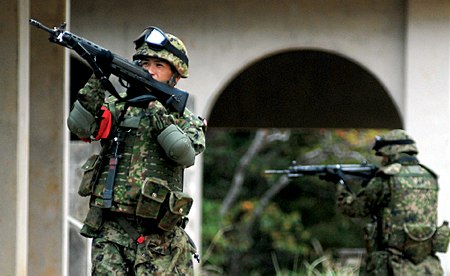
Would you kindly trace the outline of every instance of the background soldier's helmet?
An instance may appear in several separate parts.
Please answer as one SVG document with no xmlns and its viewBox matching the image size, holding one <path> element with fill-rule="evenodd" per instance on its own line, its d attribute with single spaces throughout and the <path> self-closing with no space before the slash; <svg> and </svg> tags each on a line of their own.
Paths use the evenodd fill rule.
<svg viewBox="0 0 450 276">
<path fill-rule="evenodd" d="M 375 143 L 373 148 L 378 156 L 385 155 L 389 156 L 390 155 L 394 155 L 400 153 L 406 153 L 412 155 L 418 154 L 418 150 L 415 142 L 410 135 L 407 134 L 405 130 L 399 129 L 395 129 L 375 138 Z"/>
<path fill-rule="evenodd" d="M 159 49 L 151 47 L 151 44 L 145 42 L 145 30 L 144 33 L 135 40 L 134 42 L 136 46 L 136 52 L 133 56 L 133 60 L 138 60 L 144 57 L 155 57 L 167 60 L 180 75 L 183 78 L 187 78 L 189 74 L 188 73 L 188 55 L 187 50 L 183 42 L 177 37 L 169 33 L 163 33 L 168 42 L 177 49 L 171 51 L 169 47 L 165 47 L 163 46 Z M 154 27 L 150 27 L 146 29 L 146 31 L 150 28 L 158 29 Z M 179 51 L 178 53 L 174 53 L 174 51 Z"/>
</svg>

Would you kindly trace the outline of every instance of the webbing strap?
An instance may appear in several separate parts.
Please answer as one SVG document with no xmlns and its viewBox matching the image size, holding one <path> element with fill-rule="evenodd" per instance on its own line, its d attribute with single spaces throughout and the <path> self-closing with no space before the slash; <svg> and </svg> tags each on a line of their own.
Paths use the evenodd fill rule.
<svg viewBox="0 0 450 276">
<path fill-rule="evenodd" d="M 109 157 L 109 168 L 105 186 L 105 189 L 103 193 L 103 202 L 104 208 L 111 208 L 113 199 L 113 191 L 115 182 L 116 172 L 118 165 L 120 157 L 121 159 L 120 147 L 125 138 L 126 132 L 120 132 L 116 126 L 114 132 L 114 136 L 115 136 L 112 140 L 110 147 L 112 151 Z M 126 111 L 127 106 L 125 103 L 125 109 L 121 111 L 118 120 L 117 124 L 119 124 L 124 118 Z"/>
<path fill-rule="evenodd" d="M 142 244 L 145 240 L 144 236 L 137 231 L 124 217 L 120 216 L 119 216 L 115 218 L 120 225 L 128 234 L 132 240 L 138 244 Z"/>
</svg>

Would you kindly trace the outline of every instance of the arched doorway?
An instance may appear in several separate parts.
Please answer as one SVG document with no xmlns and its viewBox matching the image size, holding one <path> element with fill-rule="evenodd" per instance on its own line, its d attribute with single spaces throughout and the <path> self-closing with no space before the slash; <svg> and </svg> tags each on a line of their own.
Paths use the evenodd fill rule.
<svg viewBox="0 0 450 276">
<path fill-rule="evenodd" d="M 269 252 L 276 252 L 280 258 L 277 262 L 282 266 L 287 267 L 296 262 L 303 245 L 307 248 L 310 240 L 303 241 L 298 237 L 311 235 L 313 241 L 317 241 L 324 250 L 332 250 L 338 260 L 360 260 L 364 252 L 362 227 L 364 220 L 350 220 L 338 213 L 335 207 L 335 185 L 323 181 L 316 177 L 295 179 L 275 193 L 268 201 L 266 197 L 278 184 L 273 176 L 264 176 L 264 169 L 286 169 L 292 159 L 304 164 L 314 164 L 367 161 L 364 157 L 373 157 L 368 144 L 373 142 L 373 130 L 368 131 L 369 135 L 359 135 L 358 129 L 378 129 L 401 128 L 403 124 L 399 113 L 388 92 L 376 77 L 360 65 L 337 54 L 314 50 L 303 50 L 278 53 L 257 61 L 241 71 L 223 90 L 216 100 L 209 117 L 209 130 L 207 134 L 207 150 L 204 155 L 204 169 L 203 230 L 203 242 L 207 245 L 212 239 L 210 229 L 214 227 L 212 222 L 221 218 L 216 214 L 221 214 L 224 221 L 232 226 L 226 241 L 228 247 L 222 248 L 230 258 L 230 262 L 211 259 L 211 263 L 233 275 L 239 270 L 249 272 L 257 266 L 260 274 L 273 274 L 275 269 L 270 265 L 273 257 Z M 267 144 L 258 148 L 258 133 L 268 128 L 292 129 L 287 139 L 271 146 Z M 250 231 L 242 231 L 247 219 L 255 213 L 252 208 L 257 208 L 265 203 L 267 208 L 256 220 Z M 356 141 L 358 151 L 348 150 L 352 147 L 334 147 L 335 138 L 341 136 Z M 354 129 L 348 134 L 338 131 L 329 135 L 323 134 L 323 129 Z M 282 218 L 280 224 L 265 232 L 268 219 L 273 226 L 277 218 Z M 279 232 L 290 218 L 291 227 L 284 233 Z M 300 258 L 316 260 L 311 251 Z M 360 189 L 360 183 L 353 183 L 356 189 Z M 348 151 L 356 154 L 345 156 Z M 231 193 L 233 200 L 227 202 Z M 362 159 L 352 159 L 356 155 Z M 295 248 L 289 253 L 289 247 Z M 232 207 L 223 208 L 224 204 Z M 247 243 L 252 245 L 245 249 Z"/>
<path fill-rule="evenodd" d="M 327 52 L 315 50 L 301 50 L 278 53 L 260 60 L 247 67 L 226 86 L 216 101 L 209 118 L 209 126 L 214 127 L 275 127 L 298 128 L 397 128 L 402 127 L 402 121 L 399 113 L 389 94 L 376 77 L 360 65 L 339 55 Z"/>
</svg>

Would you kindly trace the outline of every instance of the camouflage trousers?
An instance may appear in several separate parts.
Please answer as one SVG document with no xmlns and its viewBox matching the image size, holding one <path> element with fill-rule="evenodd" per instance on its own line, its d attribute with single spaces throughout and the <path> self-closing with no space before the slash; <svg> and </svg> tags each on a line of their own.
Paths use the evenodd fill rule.
<svg viewBox="0 0 450 276">
<path fill-rule="evenodd" d="M 394 255 L 392 255 L 385 251 L 376 251 L 371 253 L 370 253 L 366 259 L 366 275 L 375 276 L 393 275 L 396 276 L 416 276 L 414 275 L 440 276 L 444 275 L 443 270 L 438 257 L 434 256 L 427 256 L 422 262 L 415 264 L 407 259 Z"/>
<path fill-rule="evenodd" d="M 193 275 L 193 269 L 192 254 L 196 251 L 189 242 L 189 238 L 182 228 L 176 227 L 171 231 L 160 234 L 152 234 L 145 236 L 145 241 L 141 244 L 137 245 L 121 227 L 116 221 L 106 221 L 99 233 L 92 241 L 92 275 Z"/>
</svg>

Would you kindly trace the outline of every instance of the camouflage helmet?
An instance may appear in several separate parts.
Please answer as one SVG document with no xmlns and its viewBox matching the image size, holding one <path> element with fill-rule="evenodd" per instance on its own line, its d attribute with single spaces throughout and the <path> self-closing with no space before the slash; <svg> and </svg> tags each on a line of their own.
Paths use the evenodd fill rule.
<svg viewBox="0 0 450 276">
<path fill-rule="evenodd" d="M 407 132 L 401 129 L 395 129 L 375 138 L 375 142 L 373 148 L 376 152 L 376 155 L 380 156 L 384 155 L 388 156 L 390 155 L 394 155 L 398 153 L 407 153 L 413 155 L 417 154 L 418 152 L 415 142 L 410 135 L 407 134 Z"/>
<path fill-rule="evenodd" d="M 133 56 L 133 60 L 137 60 L 148 57 L 154 57 L 166 60 L 172 65 L 182 78 L 188 78 L 188 55 L 187 50 L 183 42 L 177 37 L 171 34 L 166 33 L 155 27 L 147 27 L 142 33 L 134 42 L 135 46 L 136 52 Z"/>
</svg>

